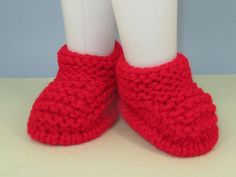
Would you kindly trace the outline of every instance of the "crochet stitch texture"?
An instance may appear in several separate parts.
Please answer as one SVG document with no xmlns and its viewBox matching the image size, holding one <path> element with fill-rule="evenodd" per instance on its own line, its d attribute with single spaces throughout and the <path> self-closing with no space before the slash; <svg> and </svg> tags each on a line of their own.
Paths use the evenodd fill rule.
<svg viewBox="0 0 236 177">
<path fill-rule="evenodd" d="M 33 104 L 28 123 L 28 134 L 34 139 L 46 144 L 55 145 L 70 145 L 83 143 L 91 140 L 99 136 L 115 123 L 118 116 L 117 99 L 117 91 L 115 69 L 117 61 L 122 52 L 120 45 L 116 42 L 114 51 L 110 55 L 105 57 L 79 54 L 68 50 L 66 45 L 61 48 L 58 53 L 58 57 L 59 69 L 56 77 L 42 92 Z"/>
<path fill-rule="evenodd" d="M 123 55 L 119 60 L 117 66 L 118 87 L 120 99 L 119 104 L 122 115 L 131 127 L 152 144 L 158 148 L 172 155 L 180 157 L 190 157 L 202 155 L 210 151 L 216 143 L 218 138 L 218 132 L 216 110 L 215 106 L 210 95 L 206 93 L 193 82 L 191 71 L 187 58 L 183 55 L 179 53 L 175 59 L 165 64 L 156 67 L 148 68 L 139 68 L 130 66 L 125 60 Z"/>
</svg>

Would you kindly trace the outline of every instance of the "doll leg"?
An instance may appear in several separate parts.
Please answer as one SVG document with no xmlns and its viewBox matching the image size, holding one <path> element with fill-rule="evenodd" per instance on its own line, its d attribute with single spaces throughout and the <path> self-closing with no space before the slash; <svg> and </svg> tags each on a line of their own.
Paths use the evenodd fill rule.
<svg viewBox="0 0 236 177">
<path fill-rule="evenodd" d="M 68 46 L 64 45 L 58 52 L 58 62 L 59 68 L 55 79 L 39 94 L 34 103 L 31 110 L 27 126 L 27 130 L 32 139 L 36 140 L 43 143 L 53 145 L 62 145 L 66 146 L 84 143 L 99 137 L 115 123 L 118 117 L 117 100 L 117 94 L 116 75 L 115 71 L 117 60 L 122 55 L 122 50 L 118 42 L 115 42 L 115 24 L 110 0 L 62 0 L 62 6 L 64 17 L 67 40 Z"/>
<path fill-rule="evenodd" d="M 112 8 L 110 0 L 101 0 L 97 1 L 91 0 L 61 0 L 63 14 L 67 41 L 68 48 L 72 51 L 78 52 L 84 54 L 91 54 L 96 55 L 105 56 L 111 53 L 114 47 L 115 39 L 115 33 L 116 29 L 114 17 Z"/>
<path fill-rule="evenodd" d="M 175 156 L 182 157 L 191 157 L 205 154 L 211 150 L 216 144 L 218 137 L 218 132 L 216 108 L 210 95 L 204 91 L 193 82 L 190 66 L 188 60 L 183 54 L 177 53 L 176 41 L 177 39 L 177 0 L 112 0 L 119 31 L 124 49 L 124 54 L 120 58 L 116 68 L 117 74 L 117 80 L 120 99 L 119 105 L 122 116 L 130 126 L 146 140 L 161 150 Z"/>
<path fill-rule="evenodd" d="M 138 66 L 143 67 L 159 65 L 168 61 L 172 59 L 176 56 L 177 50 L 177 0 L 148 0 L 150 1 L 142 0 L 137 1 L 135 0 L 112 0 L 114 10 L 122 44 L 124 49 L 124 53 L 126 57 L 128 63 L 134 66 Z"/>
</svg>

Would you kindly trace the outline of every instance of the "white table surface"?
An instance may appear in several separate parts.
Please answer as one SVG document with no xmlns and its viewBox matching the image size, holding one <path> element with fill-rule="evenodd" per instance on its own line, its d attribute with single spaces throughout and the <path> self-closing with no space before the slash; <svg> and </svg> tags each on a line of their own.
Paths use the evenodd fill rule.
<svg viewBox="0 0 236 177">
<path fill-rule="evenodd" d="M 31 140 L 26 133 L 26 124 L 32 103 L 38 94 L 47 84 L 52 79 L 0 79 L 0 176 L 15 177 L 116 177 L 236 177 L 236 75 L 231 75 L 219 76 L 195 76 L 195 80 L 207 91 L 211 93 L 217 105 L 218 109 L 220 132 L 220 138 L 218 144 L 211 153 L 197 158 L 181 159 L 170 156 L 153 147 L 145 141 L 132 130 L 121 120 L 110 130 L 101 137 L 88 143 L 80 145 L 67 147 L 54 147 L 41 144 Z"/>
</svg>

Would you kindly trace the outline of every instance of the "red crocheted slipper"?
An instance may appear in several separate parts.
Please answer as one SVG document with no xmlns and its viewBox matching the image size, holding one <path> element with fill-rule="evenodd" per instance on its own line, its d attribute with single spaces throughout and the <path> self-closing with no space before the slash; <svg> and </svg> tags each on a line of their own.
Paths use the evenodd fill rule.
<svg viewBox="0 0 236 177">
<path fill-rule="evenodd" d="M 32 107 L 28 123 L 28 134 L 34 139 L 46 144 L 55 145 L 70 145 L 83 143 L 91 140 L 99 136 L 115 123 L 118 116 L 118 112 L 116 103 L 117 99 L 117 93 L 115 69 L 117 60 L 123 51 L 117 41 L 114 50 L 109 56 L 104 57 L 79 54 L 68 50 L 66 45 L 59 50 L 58 55 L 59 70 L 56 77 L 43 91 L 36 100 Z"/>
<path fill-rule="evenodd" d="M 218 132 L 216 110 L 215 106 L 210 95 L 206 93 L 193 82 L 191 74 L 191 70 L 187 59 L 183 54 L 178 54 L 176 58 L 169 62 L 160 66 L 149 68 L 136 68 L 128 65 L 122 55 L 117 65 L 118 91 L 119 89 L 120 100 L 119 104 L 122 115 L 129 125 L 148 141 L 160 149 L 172 155 L 182 157 L 190 157 L 202 155 L 210 151 L 216 143 L 218 138 Z"/>
</svg>

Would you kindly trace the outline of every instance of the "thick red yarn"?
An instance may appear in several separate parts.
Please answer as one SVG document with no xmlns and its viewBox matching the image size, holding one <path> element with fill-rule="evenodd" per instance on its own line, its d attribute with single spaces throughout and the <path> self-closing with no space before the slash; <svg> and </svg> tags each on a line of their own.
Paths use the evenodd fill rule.
<svg viewBox="0 0 236 177">
<path fill-rule="evenodd" d="M 119 89 L 120 100 L 119 104 L 122 115 L 129 125 L 148 141 L 160 149 L 172 155 L 180 157 L 190 157 L 202 155 L 210 151 L 216 143 L 218 138 L 218 132 L 216 110 L 215 106 L 210 95 L 206 93 L 193 82 L 189 63 L 186 57 L 182 54 L 178 54 L 177 57 L 170 62 L 156 67 L 148 68 L 136 68 L 128 65 L 122 55 L 117 65 L 118 91 Z"/>
<path fill-rule="evenodd" d="M 32 107 L 28 123 L 28 134 L 34 139 L 46 144 L 55 145 L 70 145 L 83 143 L 93 139 L 99 136 L 115 123 L 118 113 L 116 102 L 117 102 L 117 91 L 115 69 L 117 61 L 122 52 L 120 45 L 116 41 L 115 49 L 111 55 L 104 57 L 79 54 L 68 50 L 66 45 L 59 50 L 58 55 L 59 70 L 56 77 L 42 92 L 36 100 Z"/>
</svg>

